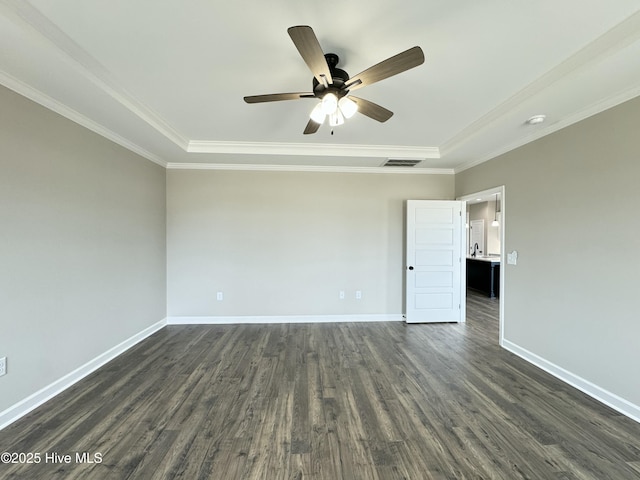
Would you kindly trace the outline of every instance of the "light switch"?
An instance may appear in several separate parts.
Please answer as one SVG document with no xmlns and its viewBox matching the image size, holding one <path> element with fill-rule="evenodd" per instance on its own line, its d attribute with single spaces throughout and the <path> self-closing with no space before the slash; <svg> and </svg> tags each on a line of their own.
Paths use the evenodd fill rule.
<svg viewBox="0 0 640 480">
<path fill-rule="evenodd" d="M 511 265 L 515 265 L 517 264 L 518 252 L 514 250 L 510 253 L 507 253 L 507 264 Z"/>
</svg>

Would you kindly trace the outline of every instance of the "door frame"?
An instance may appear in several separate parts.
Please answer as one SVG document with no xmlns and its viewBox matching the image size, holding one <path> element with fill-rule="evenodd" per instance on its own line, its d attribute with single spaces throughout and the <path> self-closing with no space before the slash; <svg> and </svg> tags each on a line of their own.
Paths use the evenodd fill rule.
<svg viewBox="0 0 640 480">
<path fill-rule="evenodd" d="M 506 267 L 506 252 L 505 243 L 506 219 L 506 203 L 505 186 L 501 185 L 485 190 L 457 197 L 457 200 L 466 201 L 472 200 L 477 198 L 499 194 L 501 199 L 500 202 L 501 221 L 500 230 L 500 276 L 499 299 L 499 345 L 504 347 L 504 324 L 505 320 L 504 309 L 504 295 L 506 279 L 505 273 Z M 468 247 L 464 251 L 468 251 Z"/>
</svg>

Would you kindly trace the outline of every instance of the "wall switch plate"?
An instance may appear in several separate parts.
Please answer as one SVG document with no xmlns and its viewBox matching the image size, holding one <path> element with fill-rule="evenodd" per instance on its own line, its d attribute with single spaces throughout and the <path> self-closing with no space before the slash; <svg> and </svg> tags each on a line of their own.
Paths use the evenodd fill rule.
<svg viewBox="0 0 640 480">
<path fill-rule="evenodd" d="M 517 264 L 518 252 L 514 250 L 510 253 L 507 253 L 507 264 L 511 265 L 515 265 Z"/>
<path fill-rule="evenodd" d="M 222 301 L 223 299 L 223 292 L 217 292 L 217 297 L 216 297 L 218 301 Z"/>
<path fill-rule="evenodd" d="M 2 376 L 6 374 L 7 372 L 7 362 L 6 357 L 1 357 L 0 360 L 0 376 Z"/>
<path fill-rule="evenodd" d="M 359 300 L 360 299 L 362 299 L 362 293 L 359 289 L 355 294 L 355 298 Z"/>
<path fill-rule="evenodd" d="M 345 291 L 340 291 L 339 294 L 339 298 L 342 300 L 346 299 L 345 298 Z"/>
</svg>

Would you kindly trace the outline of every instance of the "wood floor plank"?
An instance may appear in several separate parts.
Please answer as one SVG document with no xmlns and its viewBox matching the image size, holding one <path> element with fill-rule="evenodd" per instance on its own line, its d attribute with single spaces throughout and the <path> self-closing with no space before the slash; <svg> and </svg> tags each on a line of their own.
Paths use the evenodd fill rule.
<svg viewBox="0 0 640 480">
<path fill-rule="evenodd" d="M 469 293 L 466 324 L 407 325 L 399 322 L 378 323 L 181 326 L 164 328 L 41 407 L 0 432 L 0 451 L 17 452 L 102 453 L 102 463 L 0 464 L 0 478 L 94 479 L 291 479 L 370 480 L 407 479 L 432 480 L 489 479 L 640 480 L 640 425 L 498 347 L 498 301 Z"/>
</svg>

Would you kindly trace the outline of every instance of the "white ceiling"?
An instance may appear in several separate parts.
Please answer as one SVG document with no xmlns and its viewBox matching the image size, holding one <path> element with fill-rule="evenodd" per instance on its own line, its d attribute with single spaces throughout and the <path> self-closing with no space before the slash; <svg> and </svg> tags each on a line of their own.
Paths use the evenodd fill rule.
<svg viewBox="0 0 640 480">
<path fill-rule="evenodd" d="M 590 1 L 578 0 L 484 0 L 406 0 L 400 4 L 383 0 L 322 1 L 278 0 L 269 1 L 171 0 L 0 0 L 0 83 L 161 164 L 176 168 L 188 163 L 221 168 L 322 168 L 367 169 L 381 165 L 388 158 L 425 158 L 415 169 L 458 171 L 481 162 L 634 97 L 640 95 L 640 5 L 637 0 Z M 293 25 L 311 25 L 325 51 L 340 55 L 340 64 L 351 76 L 416 44 L 425 51 L 425 64 L 357 91 L 358 95 L 394 111 L 394 116 L 384 124 L 359 114 L 331 132 L 325 125 L 314 135 L 302 136 L 314 99 L 247 105 L 242 96 L 271 93 L 310 91 L 312 76 L 286 32 Z M 523 122 L 533 114 L 547 114 L 547 122 L 529 127 Z"/>
</svg>

